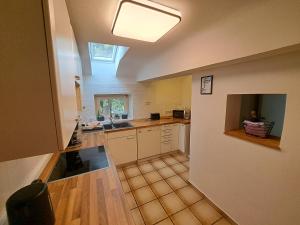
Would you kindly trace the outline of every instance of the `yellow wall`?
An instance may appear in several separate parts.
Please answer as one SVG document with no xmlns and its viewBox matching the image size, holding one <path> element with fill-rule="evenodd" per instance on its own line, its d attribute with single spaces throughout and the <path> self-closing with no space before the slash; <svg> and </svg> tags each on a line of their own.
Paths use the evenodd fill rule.
<svg viewBox="0 0 300 225">
<path fill-rule="evenodd" d="M 191 84 L 192 80 L 190 76 L 179 77 L 170 79 L 150 81 L 141 83 L 136 82 L 135 78 L 122 78 L 116 77 L 112 74 L 101 74 L 103 75 L 83 76 L 83 90 L 82 88 L 83 104 L 84 108 L 81 113 L 81 117 L 83 121 L 96 120 L 95 108 L 94 95 L 105 94 L 125 94 L 129 95 L 129 114 L 130 118 L 138 119 L 139 118 L 148 118 L 151 112 L 159 112 L 162 116 L 169 115 L 171 110 L 176 108 L 183 109 L 186 107 L 190 108 L 191 104 Z"/>
<path fill-rule="evenodd" d="M 171 115 L 171 110 L 176 109 L 183 109 L 191 107 L 191 83 L 192 81 L 191 76 L 186 76 L 182 77 L 172 78 L 170 79 L 158 80 L 150 82 L 148 92 L 149 97 L 152 106 L 150 107 L 153 112 L 159 112 L 163 115 Z"/>
</svg>

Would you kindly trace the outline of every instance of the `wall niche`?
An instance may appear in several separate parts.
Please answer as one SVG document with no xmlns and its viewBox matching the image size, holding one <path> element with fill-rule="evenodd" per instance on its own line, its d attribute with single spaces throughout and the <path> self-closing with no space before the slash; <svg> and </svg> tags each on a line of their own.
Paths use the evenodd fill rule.
<svg viewBox="0 0 300 225">
<path fill-rule="evenodd" d="M 225 134 L 238 138 L 275 149 L 280 149 L 280 140 L 284 124 L 284 120 L 287 94 L 231 94 L 227 96 L 227 102 L 225 124 Z M 249 125 L 250 124 L 246 133 L 244 127 Z M 271 132 L 267 127 L 272 127 Z M 246 126 L 244 121 L 250 121 L 251 123 L 246 122 Z M 267 135 L 264 137 L 265 131 Z M 254 131 L 253 133 L 248 130 Z"/>
</svg>

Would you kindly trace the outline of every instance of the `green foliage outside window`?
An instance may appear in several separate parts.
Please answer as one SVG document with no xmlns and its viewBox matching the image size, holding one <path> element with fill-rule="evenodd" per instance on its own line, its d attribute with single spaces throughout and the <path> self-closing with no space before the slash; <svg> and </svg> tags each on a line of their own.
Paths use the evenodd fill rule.
<svg viewBox="0 0 300 225">
<path fill-rule="evenodd" d="M 107 118 L 111 116 L 112 115 L 121 114 L 126 113 L 125 108 L 125 99 L 123 98 L 105 98 L 107 99 L 102 99 L 100 100 L 100 104 L 99 113 Z"/>
</svg>

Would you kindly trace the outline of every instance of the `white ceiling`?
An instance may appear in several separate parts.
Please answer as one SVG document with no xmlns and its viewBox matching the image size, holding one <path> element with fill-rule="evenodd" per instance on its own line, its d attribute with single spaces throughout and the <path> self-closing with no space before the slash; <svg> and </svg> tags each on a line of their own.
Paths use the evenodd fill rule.
<svg viewBox="0 0 300 225">
<path fill-rule="evenodd" d="M 94 42 L 111 44 L 128 46 L 130 48 L 120 64 L 118 72 L 118 76 L 135 76 L 142 67 L 147 64 L 147 61 L 156 57 L 160 54 L 178 43 L 194 33 L 192 32 L 198 32 L 215 22 L 222 19 L 229 14 L 241 7 L 246 5 L 244 1 L 234 0 L 221 1 L 213 0 L 155 0 L 155 2 L 171 7 L 180 11 L 182 15 L 182 21 L 174 28 L 158 41 L 154 43 L 150 43 L 113 36 L 111 30 L 113 21 L 118 4 L 118 0 L 66 0 L 70 16 L 71 23 L 73 28 L 78 45 L 83 65 L 83 71 L 84 75 L 90 75 L 91 73 L 88 51 L 88 42 Z"/>
</svg>

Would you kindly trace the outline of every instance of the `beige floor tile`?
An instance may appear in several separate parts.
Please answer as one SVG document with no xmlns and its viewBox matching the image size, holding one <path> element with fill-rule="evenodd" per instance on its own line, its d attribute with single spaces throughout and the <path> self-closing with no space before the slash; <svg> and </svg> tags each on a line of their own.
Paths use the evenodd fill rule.
<svg viewBox="0 0 300 225">
<path fill-rule="evenodd" d="M 140 172 L 141 171 L 143 174 L 146 173 L 150 172 L 154 170 L 154 167 L 149 163 L 145 163 L 141 165 L 139 165 Z"/>
<path fill-rule="evenodd" d="M 176 175 L 176 176 L 171 177 L 167 179 L 166 180 L 169 185 L 170 185 L 173 190 L 176 190 L 183 187 L 188 185 L 183 179 Z"/>
<path fill-rule="evenodd" d="M 161 176 L 165 179 L 172 176 L 176 175 L 174 171 L 168 167 L 164 167 L 166 168 L 159 169 L 158 171 Z"/>
<path fill-rule="evenodd" d="M 203 225 L 210 225 L 222 217 L 208 202 L 206 199 L 205 199 L 198 202 L 191 207 L 191 209 L 194 215 L 201 221 Z"/>
<path fill-rule="evenodd" d="M 180 173 L 179 175 L 183 180 L 188 181 L 189 179 L 189 171 L 185 171 L 187 172 Z"/>
<path fill-rule="evenodd" d="M 154 160 L 151 162 L 154 167 L 154 168 L 159 169 L 163 168 L 167 166 L 162 160 L 158 159 L 156 160 Z"/>
<path fill-rule="evenodd" d="M 181 164 L 174 164 L 176 165 L 172 165 L 171 168 L 177 173 L 182 173 L 188 170 L 186 167 Z"/>
<path fill-rule="evenodd" d="M 137 205 L 132 193 L 130 192 L 126 193 L 125 195 L 129 208 L 132 209 L 137 207 Z"/>
<path fill-rule="evenodd" d="M 168 218 L 164 220 L 154 225 L 174 225 L 170 219 Z"/>
<path fill-rule="evenodd" d="M 132 190 L 135 190 L 144 186 L 147 186 L 148 185 L 146 181 L 142 175 L 140 175 L 129 179 L 128 182 Z"/>
<path fill-rule="evenodd" d="M 204 196 L 198 191 L 190 185 L 183 188 L 177 190 L 176 192 L 179 197 L 183 200 L 183 202 L 189 206 L 202 199 L 203 199 Z"/>
<path fill-rule="evenodd" d="M 188 161 L 183 162 L 181 163 L 188 168 L 190 167 L 190 162 Z"/>
<path fill-rule="evenodd" d="M 154 224 L 168 217 L 166 213 L 161 205 L 158 200 L 154 200 L 141 206 L 140 209 L 144 219 L 147 225 L 150 224 Z"/>
<path fill-rule="evenodd" d="M 170 156 L 163 158 L 163 161 L 169 165 L 171 165 L 179 163 L 176 159 L 171 156 Z"/>
<path fill-rule="evenodd" d="M 177 225 L 202 225 L 199 220 L 195 217 L 189 209 L 185 209 L 171 216 L 171 218 L 174 224 Z"/>
<path fill-rule="evenodd" d="M 154 171 L 144 174 L 145 179 L 146 179 L 149 184 L 156 182 L 163 179 L 158 172 Z"/>
<path fill-rule="evenodd" d="M 137 166 L 133 166 L 131 167 L 127 167 L 123 169 L 125 174 L 127 178 L 129 178 L 137 176 L 141 174 L 140 171 Z"/>
<path fill-rule="evenodd" d="M 156 199 L 156 197 L 155 195 L 149 186 L 145 186 L 145 187 L 140 188 L 134 191 L 134 196 L 139 206 L 151 201 L 155 199 Z"/>
<path fill-rule="evenodd" d="M 172 192 L 172 190 L 168 184 L 163 180 L 159 181 L 155 183 L 151 184 L 151 187 L 153 191 L 156 195 L 156 196 L 160 197 L 167 194 Z"/>
<path fill-rule="evenodd" d="M 177 193 L 173 192 L 164 196 L 159 199 L 161 203 L 168 215 L 170 215 L 174 214 L 179 211 L 187 207 L 183 202 L 176 194 Z"/>
<path fill-rule="evenodd" d="M 134 208 L 136 209 L 131 210 L 131 214 L 133 218 L 135 225 L 145 225 L 142 217 L 138 208 Z"/>
<path fill-rule="evenodd" d="M 213 224 L 216 225 L 232 225 L 229 221 L 224 218 L 222 218 L 222 219 L 218 221 L 215 223 Z"/>
<path fill-rule="evenodd" d="M 173 156 L 175 157 L 174 158 L 180 162 L 188 161 L 189 160 L 187 156 L 183 154 L 177 154 Z"/>
<path fill-rule="evenodd" d="M 130 188 L 127 181 L 125 180 L 123 181 L 121 181 L 122 188 L 125 193 L 130 192 Z"/>
<path fill-rule="evenodd" d="M 126 179 L 124 172 L 121 170 L 116 171 L 118 172 L 119 179 L 122 181 Z"/>
</svg>

